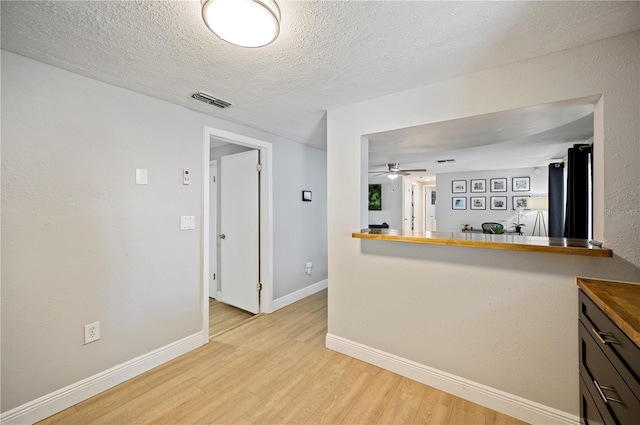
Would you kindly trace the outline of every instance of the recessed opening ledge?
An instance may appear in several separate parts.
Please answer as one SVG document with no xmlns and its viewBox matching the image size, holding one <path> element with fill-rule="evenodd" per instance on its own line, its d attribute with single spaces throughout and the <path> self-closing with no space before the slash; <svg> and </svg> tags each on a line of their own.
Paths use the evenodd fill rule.
<svg viewBox="0 0 640 425">
<path fill-rule="evenodd" d="M 390 229 L 362 229 L 361 231 L 352 233 L 352 238 L 402 242 L 441 245 L 460 246 L 464 247 L 550 253 L 599 257 L 612 257 L 613 253 L 611 249 L 593 244 L 584 239 L 557 238 L 502 234 L 496 234 L 445 232 L 406 232 Z"/>
</svg>

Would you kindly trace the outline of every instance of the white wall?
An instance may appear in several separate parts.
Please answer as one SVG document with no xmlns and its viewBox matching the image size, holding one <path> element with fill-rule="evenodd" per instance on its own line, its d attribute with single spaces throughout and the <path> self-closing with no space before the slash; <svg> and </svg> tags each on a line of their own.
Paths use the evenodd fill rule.
<svg viewBox="0 0 640 425">
<path fill-rule="evenodd" d="M 638 139 L 640 128 L 640 34 L 634 33 L 482 72 L 465 75 L 423 87 L 328 111 L 328 186 L 329 272 L 329 337 L 334 336 L 397 356 L 573 415 L 579 414 L 578 395 L 577 289 L 573 279 L 578 275 L 640 282 L 640 199 L 636 182 L 640 181 L 640 146 Z M 586 257 L 353 239 L 350 234 L 362 227 L 362 181 L 366 178 L 367 164 L 361 162 L 361 135 L 597 94 L 603 95 L 595 108 L 595 236 L 614 251 L 614 258 L 590 258 Z"/>
<path fill-rule="evenodd" d="M 1 327 L 2 408 L 4 412 L 202 330 L 199 272 L 203 127 L 209 126 L 274 143 L 274 292 L 277 297 L 326 278 L 326 153 L 262 132 L 100 82 L 2 51 L 2 296 Z M 100 320 L 102 337 L 98 342 L 83 346 L 83 325 Z M 179 215 L 195 215 L 196 231 L 179 231 Z M 135 168 L 149 169 L 149 185 L 134 185 Z M 305 277 L 302 260 L 294 250 L 314 261 L 314 276 Z M 192 168 L 192 185 L 181 185 L 182 167 Z M 301 189 L 314 189 L 313 203 L 299 202 Z"/>
<path fill-rule="evenodd" d="M 463 224 L 469 224 L 475 229 L 480 229 L 483 222 L 493 222 L 502 223 L 506 230 L 513 230 L 512 224 L 516 219 L 516 213 L 513 209 L 513 196 L 531 196 L 548 195 L 548 170 L 546 166 L 538 167 L 539 174 L 535 174 L 535 168 L 514 169 L 457 173 L 442 173 L 437 175 L 437 190 L 436 213 L 439 231 L 450 232 L 460 231 Z M 530 177 L 530 191 L 524 192 L 512 192 L 512 177 Z M 507 192 L 490 192 L 490 182 L 491 178 L 507 178 Z M 507 196 L 507 210 L 491 210 L 490 201 L 492 196 Z M 536 215 L 535 211 L 527 211 L 522 221 L 525 225 L 522 232 L 530 234 L 533 229 Z M 486 193 L 471 193 L 470 179 L 486 179 Z M 467 180 L 467 193 L 452 193 L 452 180 Z M 467 210 L 452 210 L 452 197 L 467 197 Z M 471 210 L 471 197 L 485 197 L 486 210 Z M 544 212 L 545 222 L 548 223 L 547 212 Z"/>
<path fill-rule="evenodd" d="M 402 229 L 402 177 L 392 180 L 383 175 L 379 177 L 369 178 L 369 184 L 381 184 L 382 194 L 382 210 L 378 211 L 368 211 L 369 219 L 368 224 L 381 224 L 385 222 L 389 224 L 390 228 L 395 229 Z"/>
<path fill-rule="evenodd" d="M 327 261 L 326 206 L 327 193 L 326 152 L 321 150 L 292 142 L 285 141 L 273 146 L 273 175 L 274 243 L 274 281 L 274 299 L 276 300 L 310 285 L 323 281 L 328 277 Z M 312 190 L 312 202 L 302 202 L 302 190 Z M 304 264 L 309 261 L 313 263 L 312 275 L 308 276 L 304 272 Z"/>
</svg>

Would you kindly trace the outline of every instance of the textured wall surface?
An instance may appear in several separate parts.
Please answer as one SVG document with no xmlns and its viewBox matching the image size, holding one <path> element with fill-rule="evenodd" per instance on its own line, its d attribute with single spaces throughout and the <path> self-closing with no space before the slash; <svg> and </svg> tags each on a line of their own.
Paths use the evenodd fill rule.
<svg viewBox="0 0 640 425">
<path fill-rule="evenodd" d="M 637 32 L 507 66 L 454 78 L 443 82 L 328 111 L 328 147 L 329 319 L 329 333 L 576 415 L 578 410 L 577 288 L 573 279 L 578 275 L 640 282 L 639 210 L 640 152 L 640 36 Z M 597 107 L 594 140 L 596 144 L 595 183 L 596 231 L 613 250 L 614 258 L 597 258 L 352 239 L 350 235 L 364 224 L 362 212 L 365 203 L 360 194 L 366 183 L 366 162 L 361 164 L 361 135 L 365 134 L 597 94 L 603 95 Z"/>
<path fill-rule="evenodd" d="M 1 327 L 2 408 L 4 412 L 201 330 L 200 304 L 200 234 L 202 141 L 204 125 L 274 143 L 274 182 L 290 178 L 297 189 L 293 192 L 278 192 L 274 195 L 299 200 L 302 182 L 315 184 L 313 207 L 322 211 L 289 220 L 288 214 L 301 214 L 278 209 L 278 199 L 274 199 L 275 240 L 296 240 L 300 256 L 324 250 L 325 254 L 314 257 L 314 282 L 305 275 L 301 261 L 290 259 L 290 251 L 274 249 L 274 293 L 280 297 L 326 277 L 326 197 L 323 185 L 310 179 L 325 180 L 325 152 L 246 127 L 228 122 L 2 51 L 2 296 Z M 83 345 L 83 325 L 100 320 L 102 339 L 89 345 Z M 195 215 L 196 231 L 179 231 L 179 215 Z M 134 185 L 135 168 L 148 168 L 149 185 Z M 192 168 L 191 186 L 181 184 L 182 167 Z M 295 164 L 286 166 L 293 157 Z"/>
</svg>

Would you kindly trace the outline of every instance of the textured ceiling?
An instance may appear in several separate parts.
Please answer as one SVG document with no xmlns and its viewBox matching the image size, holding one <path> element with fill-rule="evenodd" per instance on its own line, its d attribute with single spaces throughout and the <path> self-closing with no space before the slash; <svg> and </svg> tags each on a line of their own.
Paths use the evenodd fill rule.
<svg viewBox="0 0 640 425">
<path fill-rule="evenodd" d="M 202 23 L 199 1 L 74 1 L 64 2 L 2 1 L 1 42 L 4 49 L 87 76 L 317 147 L 326 147 L 326 109 L 352 103 L 450 78 L 456 76 L 550 53 L 640 29 L 640 2 L 437 2 L 415 1 L 279 1 L 282 14 L 281 35 L 273 44 L 259 49 L 238 48 L 216 38 Z M 194 100 L 189 96 L 198 89 L 222 98 L 236 105 L 224 111 Z"/>
</svg>

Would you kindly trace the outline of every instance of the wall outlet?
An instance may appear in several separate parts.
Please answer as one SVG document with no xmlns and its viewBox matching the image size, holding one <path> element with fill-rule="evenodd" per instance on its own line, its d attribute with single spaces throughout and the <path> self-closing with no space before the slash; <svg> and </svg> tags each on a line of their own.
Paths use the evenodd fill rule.
<svg viewBox="0 0 640 425">
<path fill-rule="evenodd" d="M 100 339 L 100 322 L 93 322 L 95 323 L 88 324 L 84 326 L 84 343 L 85 345 Z"/>
<path fill-rule="evenodd" d="M 312 262 L 306 262 L 305 265 L 305 272 L 307 275 L 311 275 L 312 273 L 312 269 L 313 265 Z"/>
<path fill-rule="evenodd" d="M 195 229 L 195 216 L 181 216 L 180 225 L 180 229 L 183 230 L 190 230 Z"/>
</svg>

